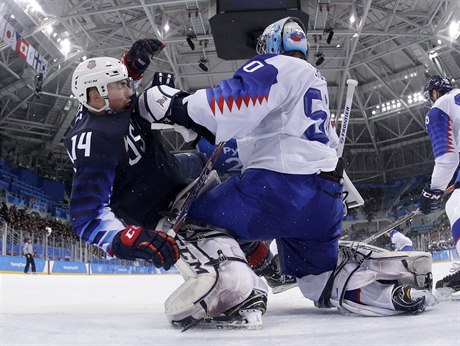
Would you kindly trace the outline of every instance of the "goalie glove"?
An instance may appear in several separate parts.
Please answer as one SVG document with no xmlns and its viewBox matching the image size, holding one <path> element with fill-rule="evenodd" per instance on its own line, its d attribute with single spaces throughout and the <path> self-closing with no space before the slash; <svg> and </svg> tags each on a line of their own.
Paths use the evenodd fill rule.
<svg viewBox="0 0 460 346">
<path fill-rule="evenodd" d="M 424 214 L 428 214 L 433 212 L 442 208 L 442 198 L 444 194 L 444 190 L 437 189 L 423 188 L 421 196 L 419 203 L 419 210 Z"/>
<path fill-rule="evenodd" d="M 129 75 L 132 79 L 136 81 L 142 79 L 144 73 L 149 66 L 151 57 L 159 53 L 165 46 L 162 42 L 156 39 L 142 39 L 135 42 L 131 47 L 129 51 L 124 53 L 122 57 L 122 61 L 126 66 L 128 70 Z"/>
<path fill-rule="evenodd" d="M 117 233 L 112 242 L 112 248 L 113 252 L 117 258 L 129 260 L 143 259 L 152 262 L 156 268 L 164 267 L 165 270 L 169 270 L 172 266 L 179 259 L 180 255 L 176 241 L 165 233 L 153 230 L 144 230 L 141 226 L 129 225 L 124 230 Z"/>
</svg>

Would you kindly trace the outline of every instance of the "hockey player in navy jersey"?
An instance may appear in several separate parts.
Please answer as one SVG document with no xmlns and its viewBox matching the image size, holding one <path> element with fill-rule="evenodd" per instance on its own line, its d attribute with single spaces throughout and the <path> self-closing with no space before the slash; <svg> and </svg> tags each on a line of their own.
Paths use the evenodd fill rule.
<svg viewBox="0 0 460 346">
<path fill-rule="evenodd" d="M 189 220 L 203 227 L 188 227 L 193 236 L 184 239 L 200 246 L 207 238 L 211 239 L 216 231 L 226 233 L 240 241 L 276 239 L 282 272 L 296 277 L 302 293 L 322 307 L 335 307 L 363 315 L 391 315 L 406 312 L 424 311 L 426 287 L 428 290 L 431 282 L 424 282 L 431 272 L 431 258 L 429 254 L 414 254 L 412 259 L 405 258 L 410 264 L 414 258 L 421 257 L 420 281 L 413 284 L 416 270 L 404 269 L 403 263 L 388 251 L 359 244 L 346 244 L 339 249 L 343 213 L 342 194 L 342 167 L 336 151 L 338 139 L 330 121 L 329 100 L 326 81 L 316 69 L 306 61 L 308 47 L 304 27 L 298 19 L 288 17 L 269 25 L 259 39 L 257 49 L 260 55 L 249 60 L 235 72 L 233 78 L 221 81 L 216 87 L 199 90 L 191 96 L 184 95 L 180 90 L 166 87 L 154 87 L 142 95 L 152 122 L 174 123 L 185 126 L 191 121 L 207 128 L 216 134 L 216 142 L 237 138 L 240 161 L 243 165 L 241 176 L 232 177 L 198 198 L 192 206 Z M 226 297 L 231 288 L 231 267 L 221 271 L 217 266 L 219 286 L 214 280 L 200 279 L 199 271 L 168 299 L 166 306 L 171 321 L 190 323 L 205 316 L 212 298 L 202 299 L 203 305 L 193 304 L 190 295 Z M 215 264 L 231 262 L 229 256 L 220 256 L 217 244 L 212 256 Z M 374 267 L 371 263 L 373 253 L 386 259 Z M 254 257 L 262 256 L 265 251 L 263 247 L 254 249 Z M 220 299 L 220 310 L 224 310 L 226 302 Z"/>
<path fill-rule="evenodd" d="M 445 208 L 451 227 L 453 239 L 457 251 L 460 255 L 460 174 L 455 175 L 459 167 L 460 139 L 460 89 L 454 87 L 449 79 L 433 74 L 427 81 L 423 90 L 425 98 L 431 101 L 432 106 L 426 116 L 425 122 L 427 131 L 430 137 L 435 161 L 435 165 L 432 173 L 431 182 L 422 192 L 419 208 L 425 215 L 443 208 L 442 198 L 449 183 L 455 176 L 455 188 L 447 202 Z M 453 266 L 451 274 L 436 283 L 436 289 L 449 289 L 456 291 L 460 291 L 460 266 Z"/>
<path fill-rule="evenodd" d="M 138 100 L 133 89 L 133 83 L 139 83 L 150 62 L 149 56 L 159 53 L 164 46 L 160 41 L 152 39 L 143 39 L 135 42 L 129 51 L 120 60 L 108 57 L 91 58 L 79 64 L 72 76 L 72 91 L 81 104 L 75 122 L 66 135 L 65 145 L 75 170 L 70 201 L 70 212 L 71 224 L 82 239 L 105 250 L 109 255 L 128 260 L 143 259 L 153 262 L 156 267 L 163 267 L 167 270 L 179 259 L 179 251 L 175 240 L 164 233 L 155 231 L 155 227 L 161 217 L 158 212 L 168 210 L 169 205 L 179 191 L 187 185 L 187 179 L 182 173 L 177 159 L 166 149 L 159 131 L 150 131 L 151 124 L 139 114 Z M 155 78 L 161 78 L 161 74 L 156 74 Z"/>
</svg>

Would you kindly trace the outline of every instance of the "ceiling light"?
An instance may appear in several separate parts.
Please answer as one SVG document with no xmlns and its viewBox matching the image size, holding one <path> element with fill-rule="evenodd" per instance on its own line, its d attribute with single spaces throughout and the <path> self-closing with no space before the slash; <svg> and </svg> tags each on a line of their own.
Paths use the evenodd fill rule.
<svg viewBox="0 0 460 346">
<path fill-rule="evenodd" d="M 65 39 L 60 42 L 61 46 L 61 52 L 65 57 L 69 53 L 71 48 L 71 44 L 69 40 L 67 39 Z"/>
<path fill-rule="evenodd" d="M 334 30 L 332 29 L 330 29 L 329 33 L 326 40 L 327 43 L 330 44 L 332 40 L 334 34 Z"/>
<path fill-rule="evenodd" d="M 356 19 L 354 15 L 355 14 L 352 14 L 349 19 L 351 24 L 355 23 Z"/>
<path fill-rule="evenodd" d="M 198 65 L 200 68 L 201 69 L 205 72 L 209 71 L 208 70 L 208 68 L 206 64 L 208 63 L 208 61 L 205 57 L 201 58 Z"/>
<path fill-rule="evenodd" d="M 457 39 L 460 33 L 460 22 L 458 21 L 453 21 L 449 26 L 449 35 L 453 41 L 454 40 Z"/>
<path fill-rule="evenodd" d="M 164 26 L 165 33 L 166 32 L 168 32 L 170 28 L 169 24 L 167 22 Z"/>
<path fill-rule="evenodd" d="M 195 50 L 195 46 L 192 40 L 193 37 L 194 39 L 194 36 L 190 34 L 188 35 L 187 36 L 186 40 L 191 50 Z"/>
</svg>

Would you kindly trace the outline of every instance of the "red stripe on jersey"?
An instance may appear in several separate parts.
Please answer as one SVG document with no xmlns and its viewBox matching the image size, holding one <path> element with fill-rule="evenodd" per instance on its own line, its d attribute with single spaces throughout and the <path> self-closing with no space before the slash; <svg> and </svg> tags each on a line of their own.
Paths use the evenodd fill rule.
<svg viewBox="0 0 460 346">
<path fill-rule="evenodd" d="M 210 101 L 209 104 L 212 112 L 215 117 L 215 97 L 213 96 Z"/>
<path fill-rule="evenodd" d="M 232 110 L 233 105 L 234 99 L 233 101 L 233 96 L 229 96 L 229 97 L 227 101 L 227 105 L 229 109 L 230 113 Z"/>
<path fill-rule="evenodd" d="M 223 109 L 225 101 L 223 96 L 221 95 L 218 102 L 218 106 L 221 113 L 223 114 Z"/>
</svg>

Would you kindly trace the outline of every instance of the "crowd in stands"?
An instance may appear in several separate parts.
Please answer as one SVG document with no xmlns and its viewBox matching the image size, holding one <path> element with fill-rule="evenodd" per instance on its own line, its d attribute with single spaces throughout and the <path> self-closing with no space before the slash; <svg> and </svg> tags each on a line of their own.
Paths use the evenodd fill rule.
<svg viewBox="0 0 460 346">
<path fill-rule="evenodd" d="M 9 227 L 19 231 L 22 231 L 32 238 L 38 237 L 46 235 L 46 227 L 51 227 L 54 237 L 77 239 L 76 235 L 69 223 L 52 217 L 43 218 L 37 213 L 31 213 L 25 208 L 19 208 L 12 204 L 9 208 L 5 202 L 6 201 L 1 201 L 0 218 L 2 218 L 8 223 Z"/>
</svg>

